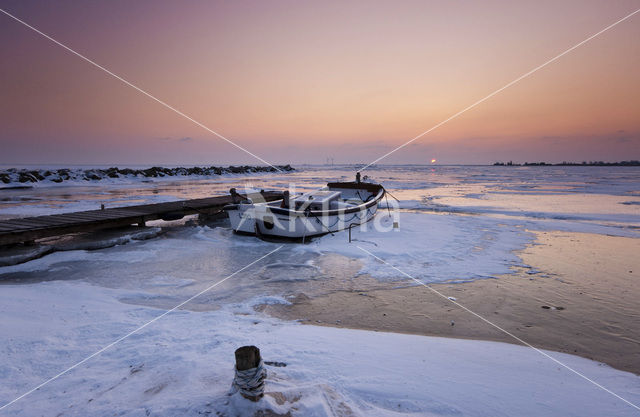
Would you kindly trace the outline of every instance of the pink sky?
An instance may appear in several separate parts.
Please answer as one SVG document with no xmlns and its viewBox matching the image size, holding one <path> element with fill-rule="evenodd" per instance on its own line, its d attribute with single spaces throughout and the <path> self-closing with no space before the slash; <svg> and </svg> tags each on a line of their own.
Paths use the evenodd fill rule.
<svg viewBox="0 0 640 417">
<path fill-rule="evenodd" d="M 500 1 L 340 2 L 183 2 L 138 1 L 82 2 L 0 1 L 1 7 L 272 163 L 321 163 L 332 156 L 336 163 L 368 163 L 640 7 L 639 1 L 549 1 L 527 2 Z M 0 65 L 0 164 L 212 164 L 259 163 L 251 157 L 0 13 L 1 60 Z M 491 163 L 498 160 L 535 161 L 640 160 L 640 13 L 391 156 L 382 163 L 426 163 L 435 157 L 441 163 Z"/>
</svg>

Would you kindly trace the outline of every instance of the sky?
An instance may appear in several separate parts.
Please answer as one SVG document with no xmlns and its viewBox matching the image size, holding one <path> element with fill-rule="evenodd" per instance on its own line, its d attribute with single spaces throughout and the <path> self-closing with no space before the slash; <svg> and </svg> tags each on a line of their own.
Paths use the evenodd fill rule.
<svg viewBox="0 0 640 417">
<path fill-rule="evenodd" d="M 337 163 L 369 163 L 639 8 L 640 1 L 615 0 L 496 1 L 254 1 L 60 1 L 0 0 L 0 7 L 274 165 L 278 164 L 324 163 L 330 157 Z M 264 164 L 0 12 L 0 164 L 192 165 Z M 435 158 L 441 164 L 488 164 L 498 161 L 614 161 L 640 158 L 640 12 L 620 24 L 394 153 L 379 163 L 428 163 Z"/>
</svg>

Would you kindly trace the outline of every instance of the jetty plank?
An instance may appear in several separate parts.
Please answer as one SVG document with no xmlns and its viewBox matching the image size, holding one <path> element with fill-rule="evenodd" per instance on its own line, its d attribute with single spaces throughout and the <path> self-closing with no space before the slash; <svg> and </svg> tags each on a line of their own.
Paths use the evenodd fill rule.
<svg viewBox="0 0 640 417">
<path fill-rule="evenodd" d="M 178 201 L 101 209 L 13 219 L 7 219 L 0 221 L 0 246 L 32 241 L 48 237 L 59 236 L 72 233 L 85 232 L 109 228 L 126 226 L 134 224 L 144 224 L 144 222 L 166 218 L 173 218 L 195 214 L 214 214 L 220 211 L 224 205 L 233 203 L 233 198 L 230 194 L 212 197 Z M 266 201 L 273 201 L 283 198 L 283 193 L 274 191 L 267 191 L 260 194 L 249 196 L 255 200 L 262 198 Z"/>
</svg>

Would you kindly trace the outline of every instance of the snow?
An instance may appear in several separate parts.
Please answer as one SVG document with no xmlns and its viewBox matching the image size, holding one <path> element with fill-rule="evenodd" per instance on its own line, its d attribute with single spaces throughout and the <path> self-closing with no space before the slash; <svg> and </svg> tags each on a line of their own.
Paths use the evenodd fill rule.
<svg viewBox="0 0 640 417">
<path fill-rule="evenodd" d="M 255 312 L 249 306 L 263 299 L 208 312 L 174 311 L 1 411 L 1 415 L 16 416 L 59 415 L 82 416 L 116 415 L 137 416 L 213 415 L 246 416 L 259 409 L 297 416 L 398 416 L 402 415 L 461 416 L 559 416 L 637 415 L 637 410 L 530 348 L 507 344 L 311 326 L 277 320 Z M 165 311 L 123 304 L 118 301 L 127 291 L 101 288 L 86 283 L 55 281 L 28 285 L 5 285 L 0 295 L 2 361 L 0 365 L 0 403 L 5 404 Z M 257 344 L 265 361 L 283 362 L 286 366 L 268 366 L 266 397 L 256 404 L 235 395 L 229 396 L 236 347 Z M 630 401 L 640 403 L 640 377 L 589 360 L 565 354 L 545 352 Z"/>
</svg>

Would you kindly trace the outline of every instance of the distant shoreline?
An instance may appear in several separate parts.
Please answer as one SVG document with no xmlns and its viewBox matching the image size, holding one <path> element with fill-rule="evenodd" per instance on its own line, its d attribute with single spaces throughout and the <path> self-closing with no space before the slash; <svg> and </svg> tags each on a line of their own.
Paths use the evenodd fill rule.
<svg viewBox="0 0 640 417">
<path fill-rule="evenodd" d="M 245 166 L 213 167 L 177 167 L 173 168 L 159 167 L 154 167 L 143 169 L 122 168 L 114 167 L 103 169 L 62 168 L 58 169 L 26 169 L 10 168 L 0 170 L 0 183 L 9 184 L 26 184 L 44 182 L 61 183 L 67 181 L 99 181 L 108 179 L 145 178 L 154 178 L 184 176 L 209 176 L 229 174 L 242 174 L 283 171 L 287 172 L 295 170 L 291 165 L 267 166 Z"/>
<path fill-rule="evenodd" d="M 613 162 L 596 161 L 592 161 L 588 162 L 584 161 L 580 163 L 572 162 L 553 163 L 541 162 L 526 162 L 522 164 L 518 163 L 514 163 L 510 161 L 506 163 L 502 162 L 495 162 L 492 166 L 640 166 L 640 161 L 636 160 L 631 160 L 627 161 Z"/>
</svg>

